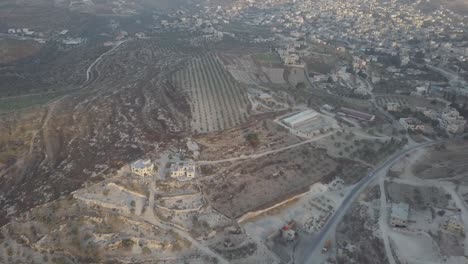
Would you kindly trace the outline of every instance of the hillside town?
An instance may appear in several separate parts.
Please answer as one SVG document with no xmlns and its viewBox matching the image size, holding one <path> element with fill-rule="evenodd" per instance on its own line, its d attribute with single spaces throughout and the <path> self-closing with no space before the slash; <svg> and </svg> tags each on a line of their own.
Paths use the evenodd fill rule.
<svg viewBox="0 0 468 264">
<path fill-rule="evenodd" d="M 468 130 L 468 5 L 462 1 L 389 0 L 335 1 L 318 0 L 152 1 L 117 0 L 27 1 L 8 0 L 0 8 L 0 183 L 0 263 L 230 263 L 397 264 L 410 263 L 467 264 L 468 258 Z"/>
</svg>

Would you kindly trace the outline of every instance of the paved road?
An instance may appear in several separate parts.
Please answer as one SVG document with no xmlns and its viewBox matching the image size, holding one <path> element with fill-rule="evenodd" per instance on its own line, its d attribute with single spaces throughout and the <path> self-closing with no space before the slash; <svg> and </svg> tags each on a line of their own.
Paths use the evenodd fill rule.
<svg viewBox="0 0 468 264">
<path fill-rule="evenodd" d="M 348 194 L 345 198 L 342 203 L 324 226 L 317 236 L 315 241 L 310 246 L 310 250 L 307 255 L 303 258 L 303 261 L 297 263 L 308 263 L 315 264 L 314 259 L 315 254 L 320 254 L 321 249 L 326 239 L 337 224 L 343 217 L 356 198 L 379 174 L 387 169 L 405 155 L 417 149 L 444 142 L 445 140 L 426 142 L 400 151 L 392 156 L 362 179 L 355 186 Z"/>
</svg>

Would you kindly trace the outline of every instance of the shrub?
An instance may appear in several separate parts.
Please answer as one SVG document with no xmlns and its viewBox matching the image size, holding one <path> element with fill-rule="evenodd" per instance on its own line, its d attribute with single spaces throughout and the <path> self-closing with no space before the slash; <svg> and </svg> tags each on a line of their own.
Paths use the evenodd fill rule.
<svg viewBox="0 0 468 264">
<path fill-rule="evenodd" d="M 253 147 L 257 147 L 259 145 L 260 141 L 257 133 L 248 133 L 246 137 L 246 141 Z"/>
</svg>

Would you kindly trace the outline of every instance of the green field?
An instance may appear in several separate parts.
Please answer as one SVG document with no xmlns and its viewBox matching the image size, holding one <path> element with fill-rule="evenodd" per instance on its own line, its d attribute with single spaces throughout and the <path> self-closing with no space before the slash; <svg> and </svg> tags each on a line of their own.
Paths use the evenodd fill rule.
<svg viewBox="0 0 468 264">
<path fill-rule="evenodd" d="M 41 94 L 21 96 L 21 97 L 4 98 L 0 98 L 0 113 L 12 112 L 28 108 L 30 107 L 43 105 L 65 94 L 65 92 L 55 92 L 53 93 Z"/>
<path fill-rule="evenodd" d="M 228 32 L 233 33 L 237 35 L 253 35 L 263 37 L 270 37 L 272 34 L 269 28 L 261 26 L 249 25 L 243 23 L 235 22 L 231 22 L 231 23 L 223 25 L 224 30 Z"/>
<path fill-rule="evenodd" d="M 263 53 L 261 54 L 257 54 L 253 56 L 253 59 L 258 61 L 262 63 L 281 63 L 281 59 L 280 58 L 277 54 L 273 53 Z"/>
</svg>

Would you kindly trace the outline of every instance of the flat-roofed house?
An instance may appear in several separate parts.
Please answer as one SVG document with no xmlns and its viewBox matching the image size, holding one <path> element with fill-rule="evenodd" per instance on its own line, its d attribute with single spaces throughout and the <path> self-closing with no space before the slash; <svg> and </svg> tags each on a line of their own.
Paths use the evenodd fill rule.
<svg viewBox="0 0 468 264">
<path fill-rule="evenodd" d="M 392 203 L 391 208 L 390 219 L 390 224 L 395 227 L 406 227 L 408 222 L 409 214 L 409 204 L 403 203 Z"/>
<path fill-rule="evenodd" d="M 146 176 L 151 175 L 154 171 L 154 165 L 150 159 L 145 159 L 147 160 L 138 160 L 132 163 L 131 166 L 131 172 L 140 176 Z"/>
<path fill-rule="evenodd" d="M 196 170 L 195 165 L 193 162 L 184 163 L 180 162 L 182 163 L 176 163 L 171 165 L 170 170 L 170 176 L 174 178 L 178 178 L 180 177 L 190 179 L 195 177 Z"/>
</svg>

